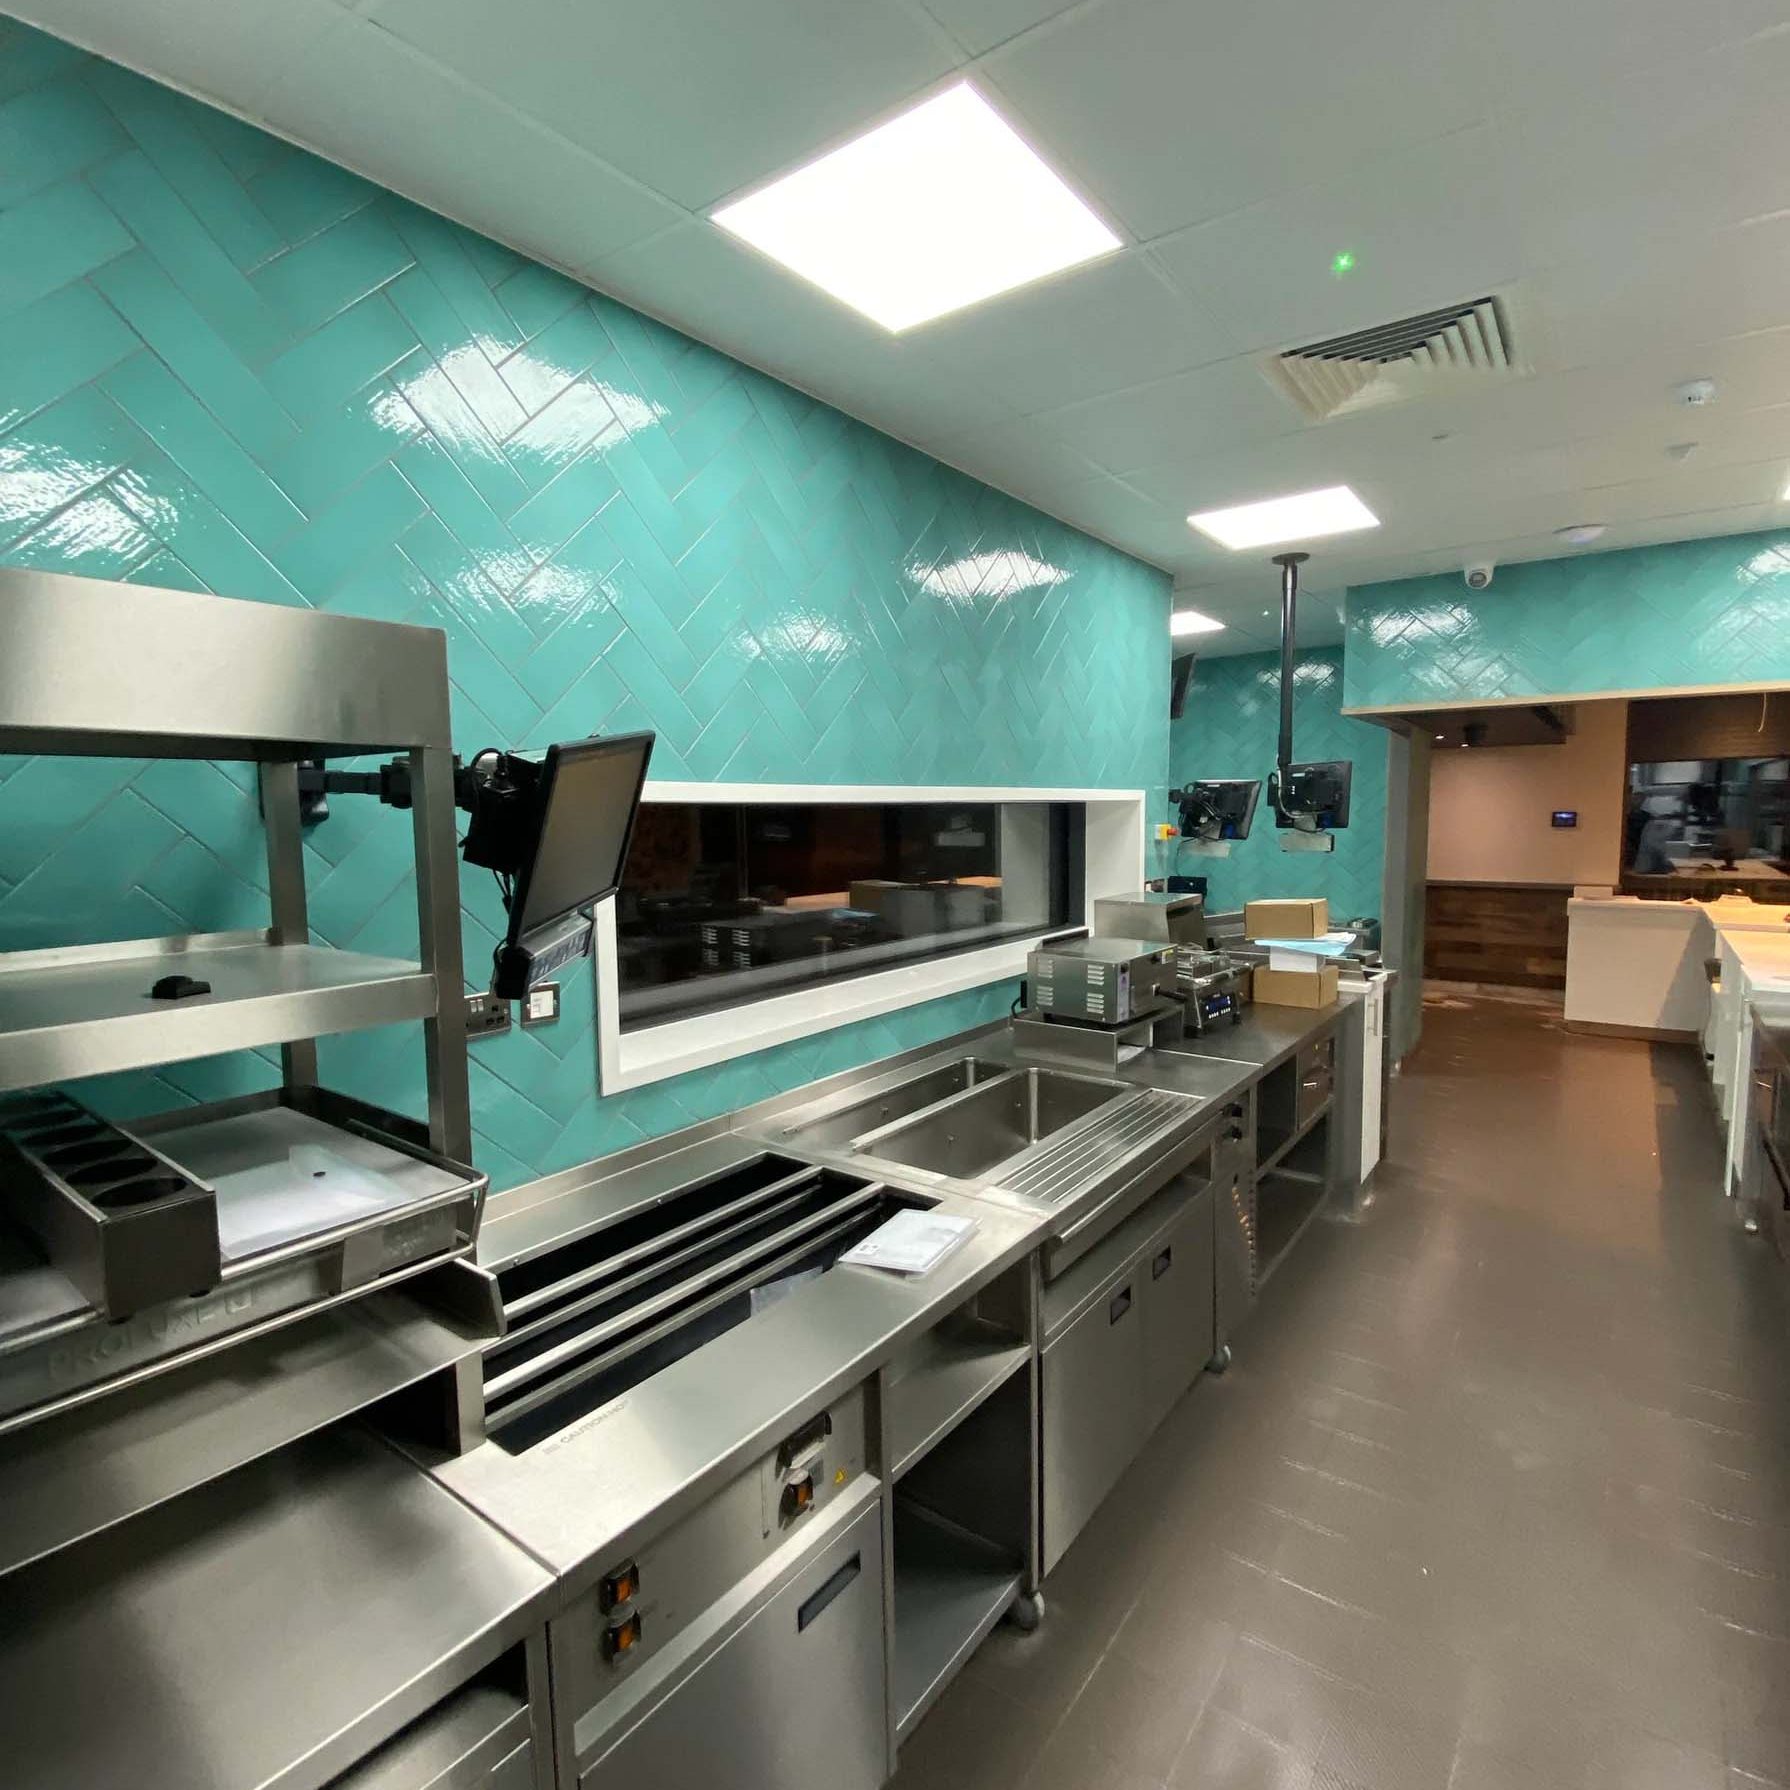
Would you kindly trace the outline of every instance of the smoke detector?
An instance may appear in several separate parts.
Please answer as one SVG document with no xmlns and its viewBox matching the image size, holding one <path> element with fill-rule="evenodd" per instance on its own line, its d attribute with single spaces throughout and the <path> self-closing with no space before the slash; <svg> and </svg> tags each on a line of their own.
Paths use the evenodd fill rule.
<svg viewBox="0 0 1790 1790">
<path fill-rule="evenodd" d="M 1392 321 L 1276 354 L 1264 362 L 1264 371 L 1311 420 L 1322 420 L 1357 410 L 1527 375 L 1530 370 L 1519 358 L 1505 300 L 1490 296 Z"/>
<path fill-rule="evenodd" d="M 1714 380 L 1707 378 L 1697 378 L 1682 383 L 1675 388 L 1674 394 L 1678 401 L 1687 407 L 1698 408 L 1706 406 L 1714 402 L 1718 394 L 1718 387 Z"/>
</svg>

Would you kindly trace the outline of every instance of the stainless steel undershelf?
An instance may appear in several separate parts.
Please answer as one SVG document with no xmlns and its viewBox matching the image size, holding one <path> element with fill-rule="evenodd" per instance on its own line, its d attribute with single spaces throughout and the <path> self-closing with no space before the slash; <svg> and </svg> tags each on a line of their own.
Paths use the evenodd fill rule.
<svg viewBox="0 0 1790 1790">
<path fill-rule="evenodd" d="M 912 1733 L 965 1660 L 1014 1603 L 1023 1582 L 1019 1564 L 988 1543 L 965 1535 L 920 1510 L 897 1500 L 894 1548 L 894 1651 L 890 1676 L 898 1743 Z"/>
<path fill-rule="evenodd" d="M 387 1293 L 322 1313 L 194 1362 L 21 1432 L 0 1449 L 0 1576 L 133 1517 L 478 1353 L 480 1344 L 398 1293 Z"/>
<path fill-rule="evenodd" d="M 9 1578 L 0 1601 L 0 1720 L 6 1781 L 37 1790 L 140 1790 L 146 1785 L 243 1790 L 319 1790 L 514 1644 L 540 1616 L 552 1581 L 538 1564 L 385 1445 L 350 1424 L 304 1440 Z"/>
<path fill-rule="evenodd" d="M 1029 1362 L 1031 1347 L 989 1326 L 964 1326 L 931 1330 L 915 1344 L 910 1355 L 892 1368 L 887 1393 L 890 1478 L 895 1480 Z"/>
<path fill-rule="evenodd" d="M 236 933 L 0 954 L 0 1092 L 426 1017 L 436 1009 L 435 979 L 415 963 L 304 944 L 273 944 L 264 933 Z M 172 1002 L 150 998 L 151 985 L 169 974 L 210 982 L 213 992 Z"/>
</svg>

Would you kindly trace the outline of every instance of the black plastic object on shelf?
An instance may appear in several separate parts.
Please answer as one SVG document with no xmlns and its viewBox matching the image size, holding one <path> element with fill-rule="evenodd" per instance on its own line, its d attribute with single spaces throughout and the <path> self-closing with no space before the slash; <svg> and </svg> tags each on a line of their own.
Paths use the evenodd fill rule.
<svg viewBox="0 0 1790 1790">
<path fill-rule="evenodd" d="M 221 1266 L 215 1190 L 131 1133 L 103 1119 L 64 1094 L 40 1093 L 0 1100 L 0 1216 L 25 1232 L 58 1270 L 108 1319 L 117 1320 L 168 1300 L 206 1292 L 218 1284 Z"/>
</svg>

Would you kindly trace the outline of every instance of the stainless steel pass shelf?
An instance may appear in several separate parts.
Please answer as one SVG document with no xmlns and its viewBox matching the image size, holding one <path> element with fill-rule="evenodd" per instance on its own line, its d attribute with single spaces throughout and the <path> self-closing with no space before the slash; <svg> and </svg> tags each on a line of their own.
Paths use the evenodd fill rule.
<svg viewBox="0 0 1790 1790">
<path fill-rule="evenodd" d="M 414 963 L 300 943 L 277 944 L 267 932 L 204 935 L 0 954 L 0 1093 L 59 1081 L 422 1018 L 436 1011 L 435 977 Z M 209 993 L 169 1001 L 150 995 L 157 980 L 176 975 L 211 984 Z"/>
<path fill-rule="evenodd" d="M 109 1324 L 68 1280 L 0 1231 L 0 1432 L 54 1412 L 201 1349 L 283 1324 L 336 1301 L 355 1298 L 472 1251 L 488 1178 L 407 1138 L 405 1122 L 321 1090 L 287 1091 L 164 1116 L 137 1126 L 165 1154 L 215 1188 L 223 1266 L 220 1284 L 200 1297 L 174 1300 Z"/>
<path fill-rule="evenodd" d="M 179 1364 L 171 1371 L 27 1429 L 0 1450 L 0 1577 L 181 1495 L 478 1353 L 479 1340 L 427 1311 L 400 1291 L 393 1291 L 318 1313 L 234 1347 Z"/>
<path fill-rule="evenodd" d="M 894 1561 L 894 1657 L 890 1666 L 897 1741 L 906 1741 L 961 1666 L 1016 1600 L 1022 1585 L 1021 1565 L 997 1546 L 967 1534 L 898 1497 L 895 1508 Z"/>
<path fill-rule="evenodd" d="M 1031 1347 L 993 1325 L 966 1318 L 948 1322 L 924 1334 L 905 1355 L 891 1365 L 886 1395 L 890 1478 L 897 1479 L 1029 1361 Z"/>
<path fill-rule="evenodd" d="M 231 1786 L 233 1790 L 320 1790 L 515 1644 L 540 1618 L 552 1581 L 546 1570 L 386 1444 L 349 1425 L 308 1437 L 8 1578 L 0 1602 L 0 1723 L 8 1784 L 90 1790 L 126 1785 Z"/>
</svg>

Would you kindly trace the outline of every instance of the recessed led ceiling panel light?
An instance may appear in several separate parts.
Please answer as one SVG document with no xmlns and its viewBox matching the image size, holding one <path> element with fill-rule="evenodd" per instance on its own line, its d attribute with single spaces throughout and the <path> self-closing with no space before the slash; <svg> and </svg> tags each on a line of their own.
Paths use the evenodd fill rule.
<svg viewBox="0 0 1790 1790">
<path fill-rule="evenodd" d="M 963 81 L 817 160 L 712 214 L 717 224 L 894 333 L 1111 252 L 1121 241 L 1015 132 L 971 84 Z"/>
<path fill-rule="evenodd" d="M 1348 486 L 1335 487 L 1189 515 L 1188 523 L 1227 549 L 1238 550 L 1281 545 L 1380 526 L 1379 520 Z"/>
<path fill-rule="evenodd" d="M 1179 637 L 1223 631 L 1225 624 L 1196 610 L 1185 609 L 1173 611 L 1171 615 L 1170 630 L 1172 636 Z"/>
</svg>

